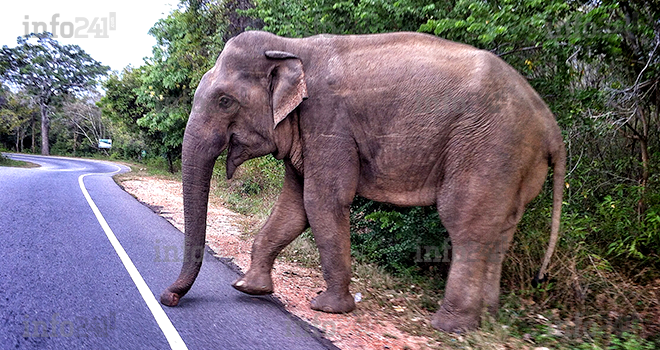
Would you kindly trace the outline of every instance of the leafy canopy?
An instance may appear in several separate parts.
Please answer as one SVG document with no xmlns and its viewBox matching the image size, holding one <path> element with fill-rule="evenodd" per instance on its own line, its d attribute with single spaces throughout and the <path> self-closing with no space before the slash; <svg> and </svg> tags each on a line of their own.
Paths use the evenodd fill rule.
<svg viewBox="0 0 660 350">
<path fill-rule="evenodd" d="M 17 38 L 17 47 L 11 48 L 4 45 L 0 51 L 0 70 L 4 79 L 27 90 L 39 98 L 41 102 L 46 104 L 55 96 L 75 92 L 83 91 L 96 85 L 98 79 L 105 75 L 109 68 L 96 61 L 77 45 L 62 45 L 48 33 L 31 34 Z"/>
</svg>

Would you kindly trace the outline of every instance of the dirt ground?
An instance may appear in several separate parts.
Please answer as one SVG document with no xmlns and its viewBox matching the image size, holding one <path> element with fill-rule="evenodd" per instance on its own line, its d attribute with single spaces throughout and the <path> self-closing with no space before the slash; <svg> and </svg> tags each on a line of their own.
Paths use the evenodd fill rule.
<svg viewBox="0 0 660 350">
<path fill-rule="evenodd" d="M 396 326 L 401 320 L 393 319 L 391 311 L 386 313 L 385 308 L 364 307 L 359 302 L 357 310 L 349 314 L 328 314 L 311 310 L 309 306 L 311 299 L 326 288 L 320 269 L 309 268 L 278 259 L 272 273 L 275 290 L 274 294 L 285 306 L 288 311 L 321 330 L 328 339 L 341 349 L 430 349 L 447 348 L 432 338 L 412 335 L 399 330 Z M 243 228 L 250 219 L 231 211 L 212 200 L 209 207 L 207 226 L 207 244 L 219 257 L 230 258 L 244 273 L 249 266 L 252 239 L 244 239 Z M 125 190 L 169 221 L 180 230 L 184 230 L 181 182 L 146 176 L 133 176 L 120 181 Z M 413 320 L 430 326 L 429 319 Z"/>
</svg>

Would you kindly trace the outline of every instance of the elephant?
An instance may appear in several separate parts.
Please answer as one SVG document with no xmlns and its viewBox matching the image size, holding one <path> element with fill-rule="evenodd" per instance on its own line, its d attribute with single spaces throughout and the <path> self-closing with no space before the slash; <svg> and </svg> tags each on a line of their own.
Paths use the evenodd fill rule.
<svg viewBox="0 0 660 350">
<path fill-rule="evenodd" d="M 182 174 L 185 224 L 185 260 L 177 280 L 161 294 L 161 304 L 174 307 L 193 285 L 200 269 L 206 231 L 206 219 L 210 182 L 216 158 L 226 149 L 226 176 L 230 180 L 238 166 L 247 160 L 270 154 L 284 163 L 285 172 L 282 189 L 268 219 L 253 240 L 249 270 L 232 285 L 246 294 L 259 295 L 273 293 L 271 271 L 278 253 L 310 226 L 319 252 L 326 289 L 311 301 L 311 309 L 332 313 L 348 313 L 357 307 L 349 289 L 351 269 L 349 210 L 356 195 L 398 206 L 436 206 L 442 223 L 450 237 L 453 251 L 443 302 L 430 321 L 434 328 L 452 333 L 478 328 L 483 311 L 494 313 L 498 311 L 502 262 L 526 205 L 539 194 L 551 167 L 553 191 L 550 241 L 538 277 L 544 278 L 559 232 L 566 154 L 562 134 L 553 114 L 523 76 L 493 53 L 426 34 L 404 32 L 364 35 L 319 35 L 303 38 L 286 38 L 262 31 L 247 31 L 229 39 L 214 65 L 203 77 L 197 87 L 182 146 Z"/>
</svg>

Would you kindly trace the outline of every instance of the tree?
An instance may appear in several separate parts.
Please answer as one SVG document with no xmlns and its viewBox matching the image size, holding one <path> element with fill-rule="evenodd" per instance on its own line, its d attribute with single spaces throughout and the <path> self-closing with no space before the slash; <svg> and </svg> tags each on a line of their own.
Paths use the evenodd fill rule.
<svg viewBox="0 0 660 350">
<path fill-rule="evenodd" d="M 146 126 L 142 126 L 137 122 L 150 111 L 146 106 L 138 101 L 139 92 L 142 87 L 143 76 L 145 72 L 145 67 L 133 68 L 128 66 L 119 74 L 112 74 L 103 84 L 105 94 L 98 103 L 103 115 L 110 120 L 113 130 L 113 151 L 118 149 L 127 157 L 134 158 L 139 157 L 142 150 L 147 150 L 159 151 L 161 143 L 163 138 L 158 131 L 152 131 Z"/>
<path fill-rule="evenodd" d="M 99 93 L 90 92 L 89 95 L 82 98 L 77 98 L 70 96 L 63 105 L 61 113 L 61 119 L 68 127 L 73 136 L 73 154 L 76 155 L 76 150 L 79 143 L 79 139 L 82 138 L 82 143 L 87 143 L 90 148 L 98 150 L 99 140 L 107 136 L 107 128 L 103 121 L 101 109 L 94 103 L 100 99 Z"/>
<path fill-rule="evenodd" d="M 609 88 L 609 104 L 614 112 L 605 120 L 618 130 L 622 136 L 635 142 L 639 153 L 641 169 L 638 177 L 642 194 L 638 203 L 638 215 L 642 215 L 646 208 L 645 197 L 651 174 L 651 136 L 659 130 L 660 120 L 659 114 L 660 108 L 660 36 L 660 6 L 657 2 L 637 1 L 622 1 L 609 4 L 616 19 L 607 24 L 622 33 L 618 47 L 620 55 L 615 56 L 611 62 L 617 66 Z"/>
<path fill-rule="evenodd" d="M 97 79 L 105 75 L 109 68 L 94 60 L 77 45 L 61 45 L 48 33 L 32 34 L 17 38 L 17 47 L 11 48 L 4 46 L 0 52 L 0 72 L 7 81 L 23 88 L 35 97 L 40 109 L 41 123 L 41 154 L 46 155 L 50 154 L 49 136 L 50 124 L 50 116 L 53 111 L 53 104 L 65 94 L 83 91 L 96 85 Z"/>
<path fill-rule="evenodd" d="M 148 32 L 157 39 L 157 44 L 153 49 L 154 55 L 141 70 L 140 78 L 142 82 L 141 86 L 137 91 L 137 102 L 146 108 L 146 114 L 137 120 L 138 125 L 147 129 L 151 137 L 159 137 L 158 149 L 160 153 L 165 155 L 172 172 L 174 160 L 179 157 L 183 134 L 190 110 L 195 89 L 204 73 L 211 68 L 224 44 L 223 38 L 226 33 L 227 22 L 226 17 L 227 9 L 219 1 L 189 0 L 182 2 L 181 8 L 173 12 L 167 18 L 159 20 Z"/>
<path fill-rule="evenodd" d="M 137 122 L 140 118 L 144 117 L 148 111 L 146 107 L 138 102 L 138 93 L 142 85 L 142 76 L 144 73 L 144 67 L 136 68 L 129 67 L 124 68 L 121 74 L 111 74 L 107 80 L 103 82 L 103 87 L 105 91 L 105 95 L 100 100 L 99 105 L 102 109 L 103 115 L 108 117 L 113 123 L 125 126 L 128 131 L 137 135 L 146 130 L 138 125 Z"/>
<path fill-rule="evenodd" d="M 204 73 L 213 66 L 226 40 L 249 27 L 261 28 L 261 21 L 244 15 L 242 11 L 252 6 L 250 0 L 182 0 L 178 9 L 154 24 L 149 33 L 156 38 L 157 44 L 153 48 L 153 57 L 149 58 L 146 64 L 137 68 L 127 68 L 119 75 L 111 76 L 104 84 L 106 95 L 100 102 L 104 115 L 108 116 L 116 125 L 121 125 L 124 132 L 130 133 L 145 141 L 153 151 L 167 159 L 171 171 L 174 171 L 174 163 L 179 156 L 183 135 L 195 89 Z"/>
<path fill-rule="evenodd" d="M 10 91 L 6 91 L 0 95 L 0 133 L 8 134 L 13 132 L 14 136 L 14 148 L 16 152 L 20 152 L 24 150 L 23 141 L 29 126 L 33 128 L 35 117 L 38 113 L 38 109 L 34 102 L 33 98 L 22 90 L 15 93 Z"/>
</svg>

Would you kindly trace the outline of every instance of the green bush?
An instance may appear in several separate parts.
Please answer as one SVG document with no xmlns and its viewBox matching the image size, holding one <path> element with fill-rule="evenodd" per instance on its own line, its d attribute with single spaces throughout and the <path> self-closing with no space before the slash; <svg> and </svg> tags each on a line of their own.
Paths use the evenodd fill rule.
<svg viewBox="0 0 660 350">
<path fill-rule="evenodd" d="M 248 160 L 237 169 L 232 179 L 227 182 L 226 178 L 226 151 L 217 160 L 212 174 L 219 190 L 217 194 L 229 208 L 242 214 L 255 215 L 266 218 L 282 187 L 284 172 L 283 162 L 277 160 L 271 155 L 259 158 Z"/>
<path fill-rule="evenodd" d="M 448 236 L 446 231 L 440 223 L 439 217 L 435 207 L 423 207 L 401 208 L 356 197 L 351 209 L 351 233 L 352 253 L 355 258 L 364 262 L 377 264 L 392 272 L 411 274 L 430 263 L 448 262 Z"/>
<path fill-rule="evenodd" d="M 627 187 L 619 185 L 615 187 L 614 195 L 607 195 L 599 205 L 598 212 L 601 217 L 599 229 L 614 238 L 609 245 L 608 254 L 616 258 L 628 259 L 633 258 L 643 263 L 655 264 L 660 263 L 660 210 L 660 203 L 653 203 L 643 214 L 638 211 L 641 189 L 635 186 Z"/>
<path fill-rule="evenodd" d="M 623 332 L 619 337 L 615 336 L 610 339 L 610 344 L 606 349 L 613 350 L 649 350 L 656 349 L 656 344 L 652 343 L 652 342 L 642 338 L 635 334 L 627 332 Z"/>
</svg>

